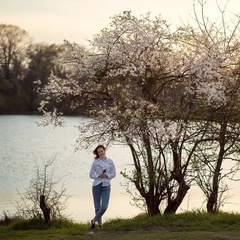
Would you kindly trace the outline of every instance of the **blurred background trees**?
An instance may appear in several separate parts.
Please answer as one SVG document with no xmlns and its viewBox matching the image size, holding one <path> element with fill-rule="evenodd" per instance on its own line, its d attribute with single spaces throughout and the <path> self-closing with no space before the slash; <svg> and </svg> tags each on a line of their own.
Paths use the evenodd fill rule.
<svg viewBox="0 0 240 240">
<path fill-rule="evenodd" d="M 37 113 L 39 102 L 39 95 L 36 90 L 39 86 L 34 83 L 40 80 L 42 85 L 47 83 L 51 72 L 58 74 L 60 71 L 54 62 L 55 57 L 62 52 L 62 47 L 54 44 L 50 45 L 47 44 L 33 43 L 30 38 L 27 32 L 14 25 L 0 24 L 0 114 Z"/>
</svg>

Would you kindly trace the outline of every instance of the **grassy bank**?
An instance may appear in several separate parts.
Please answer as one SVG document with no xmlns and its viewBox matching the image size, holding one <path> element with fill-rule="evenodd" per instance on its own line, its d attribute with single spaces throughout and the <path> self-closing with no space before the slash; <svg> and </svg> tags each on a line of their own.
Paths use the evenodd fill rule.
<svg viewBox="0 0 240 240">
<path fill-rule="evenodd" d="M 90 239 L 123 240 L 131 240 L 135 239 L 139 240 L 152 239 L 156 240 L 159 239 L 192 239 L 196 240 L 209 239 L 240 239 L 240 214 L 219 213 L 215 215 L 204 213 L 192 212 L 174 215 L 149 217 L 144 215 L 138 216 L 132 219 L 113 219 L 105 222 L 103 230 L 99 230 L 96 226 L 95 230 L 90 229 L 88 224 L 82 224 L 66 221 L 60 221 L 47 227 L 42 223 L 38 221 L 16 221 L 7 226 L 0 226 L 0 239 L 5 240 L 15 239 L 38 240 L 49 239 L 53 240 L 62 239 L 66 240 L 79 239 L 85 240 Z"/>
</svg>

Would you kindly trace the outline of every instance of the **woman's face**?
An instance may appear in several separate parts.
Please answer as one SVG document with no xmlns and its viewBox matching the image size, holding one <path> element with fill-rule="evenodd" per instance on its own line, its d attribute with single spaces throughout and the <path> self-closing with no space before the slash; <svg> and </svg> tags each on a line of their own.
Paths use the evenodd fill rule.
<svg viewBox="0 0 240 240">
<path fill-rule="evenodd" d="M 99 148 L 97 151 L 98 154 L 100 158 L 105 158 L 105 152 L 106 152 L 103 148 Z"/>
</svg>

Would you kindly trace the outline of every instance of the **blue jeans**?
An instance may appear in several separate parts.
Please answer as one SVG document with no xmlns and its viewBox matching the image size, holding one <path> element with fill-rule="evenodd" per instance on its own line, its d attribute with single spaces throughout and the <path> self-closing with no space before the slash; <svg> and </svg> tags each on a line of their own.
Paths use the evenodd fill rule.
<svg viewBox="0 0 240 240">
<path fill-rule="evenodd" d="M 102 183 L 98 184 L 100 185 L 94 186 L 92 187 L 93 199 L 94 200 L 95 214 L 96 214 L 93 220 L 97 222 L 98 222 L 99 225 L 102 225 L 102 217 L 108 207 L 110 196 L 110 190 L 111 190 L 110 186 L 102 186 Z"/>
</svg>

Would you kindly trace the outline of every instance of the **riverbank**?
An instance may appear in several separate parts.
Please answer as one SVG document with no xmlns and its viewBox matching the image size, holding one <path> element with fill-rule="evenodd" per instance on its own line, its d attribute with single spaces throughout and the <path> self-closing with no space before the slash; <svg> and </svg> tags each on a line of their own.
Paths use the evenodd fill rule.
<svg viewBox="0 0 240 240">
<path fill-rule="evenodd" d="M 192 239 L 196 240 L 209 239 L 240 239 L 240 214 L 228 213 L 219 213 L 214 215 L 202 212 L 185 212 L 187 213 L 173 215 L 149 217 L 143 214 L 131 219 L 113 219 L 106 222 L 102 231 L 97 228 L 93 230 L 91 230 L 88 224 L 75 223 L 75 222 L 62 221 L 48 228 L 44 227 L 41 228 L 39 224 L 34 226 L 33 222 L 26 221 L 14 222 L 8 226 L 1 226 L 0 231 L 0 239 L 5 240 L 15 239 L 34 240 L 40 240 L 49 239 L 53 240 L 62 239 L 67 240 L 78 239 L 85 240 L 92 239 L 123 240 L 121 239 L 129 240 L 136 239 L 140 240 L 151 239 L 157 240 L 168 239 Z M 37 227 L 38 225 L 38 229 L 33 229 Z"/>
</svg>

